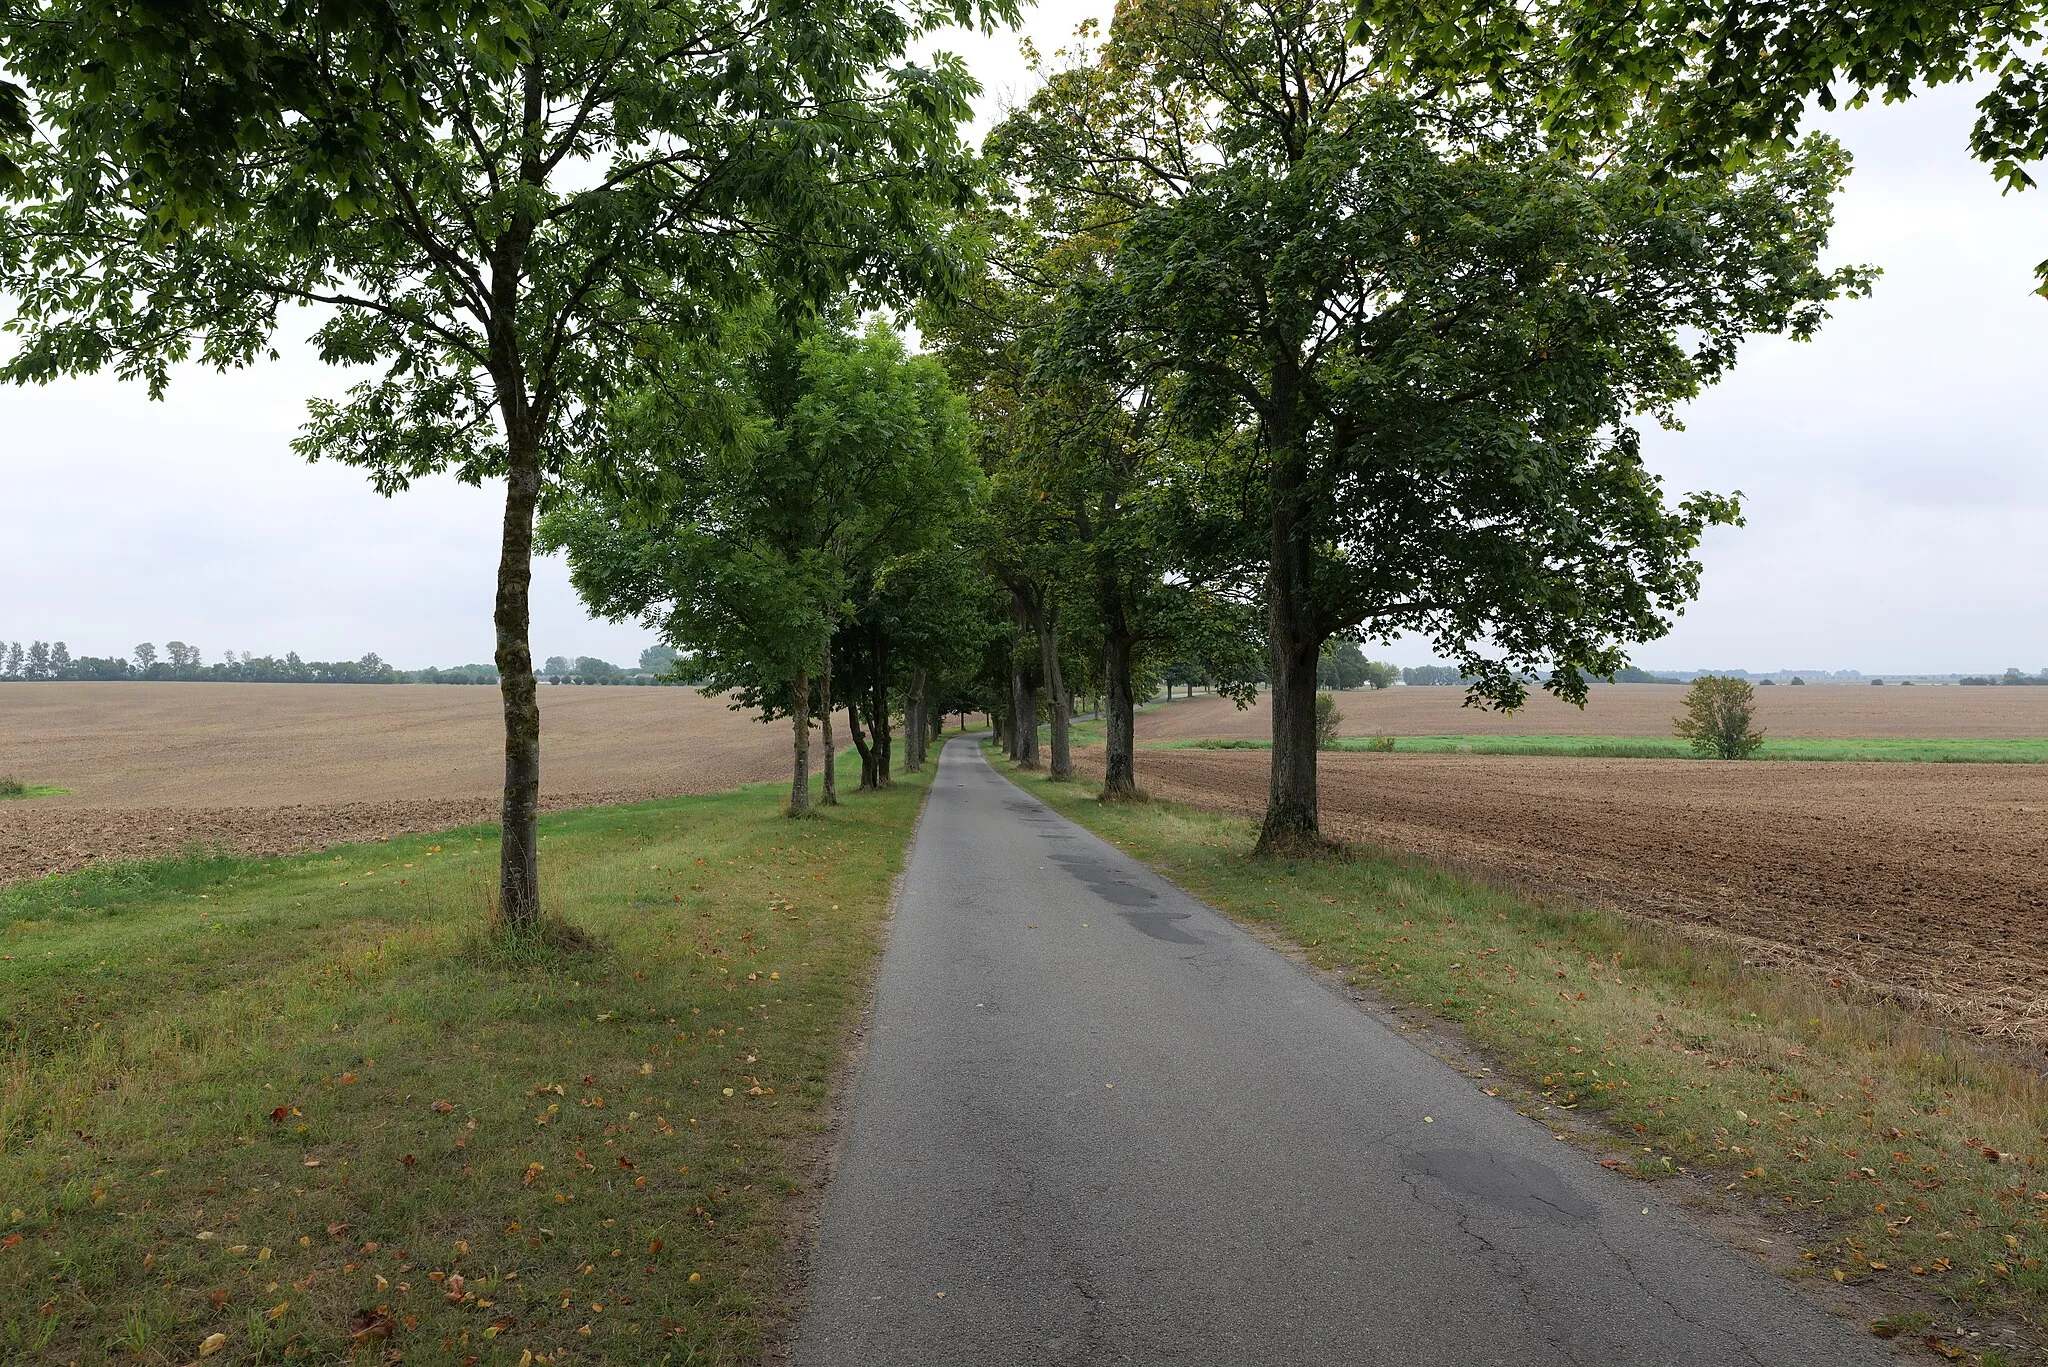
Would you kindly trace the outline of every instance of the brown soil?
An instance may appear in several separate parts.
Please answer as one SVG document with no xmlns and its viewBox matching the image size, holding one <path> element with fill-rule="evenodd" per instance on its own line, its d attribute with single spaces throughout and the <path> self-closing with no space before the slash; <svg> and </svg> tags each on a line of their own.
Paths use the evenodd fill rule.
<svg viewBox="0 0 2048 1367">
<path fill-rule="evenodd" d="M 1757 721 L 1769 734 L 1792 738 L 1882 738 L 2048 737 L 2048 687 L 1897 686 L 1887 684 L 1757 688 Z M 1532 734 L 1670 737 L 1673 719 L 1682 712 L 1684 688 L 1668 685 L 1603 685 L 1594 687 L 1583 711 L 1539 691 L 1513 716 L 1463 706 L 1464 691 L 1454 687 L 1421 687 L 1347 691 L 1336 695 L 1344 735 L 1461 735 Z M 1266 697 L 1244 712 L 1226 699 L 1205 695 L 1139 714 L 1136 729 L 1140 741 L 1187 738 L 1264 738 L 1271 735 Z"/>
<path fill-rule="evenodd" d="M 1754 764 L 1495 756 L 1330 754 L 1320 757 L 1324 829 L 1332 835 L 1488 871 L 1736 943 L 1750 962 L 1801 969 L 1896 997 L 1953 1023 L 2041 1051 L 2048 1044 L 2048 767 L 1783 762 Z M 1138 753 L 1139 783 L 1157 796 L 1255 816 L 1264 809 L 1269 757 L 1262 751 L 1146 751 Z M 1099 771 L 1099 749 L 1082 757 Z"/>
<path fill-rule="evenodd" d="M 199 842 L 270 854 L 495 819 L 503 779 L 499 691 L 488 686 L 18 683 L 0 688 L 0 773 L 71 790 L 62 796 L 0 802 L 0 881 L 82 866 L 90 860 L 163 856 Z M 543 687 L 543 805 L 549 810 L 718 790 L 788 774 L 790 732 L 686 688 Z"/>
</svg>

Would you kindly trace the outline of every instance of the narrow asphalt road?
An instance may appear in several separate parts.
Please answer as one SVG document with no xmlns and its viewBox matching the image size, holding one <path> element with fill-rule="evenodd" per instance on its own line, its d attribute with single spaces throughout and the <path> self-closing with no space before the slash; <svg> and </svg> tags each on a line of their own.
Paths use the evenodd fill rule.
<svg viewBox="0 0 2048 1367">
<path fill-rule="evenodd" d="M 1765 1272 L 1716 1244 L 1337 995 L 1230 922 L 1012 786 L 965 740 L 947 745 L 903 886 L 841 1159 L 827 1196 L 794 1358 L 799 1367 L 1049 1364 L 1371 1364 L 1823 1367 L 1880 1362 L 1887 1355 Z"/>
</svg>

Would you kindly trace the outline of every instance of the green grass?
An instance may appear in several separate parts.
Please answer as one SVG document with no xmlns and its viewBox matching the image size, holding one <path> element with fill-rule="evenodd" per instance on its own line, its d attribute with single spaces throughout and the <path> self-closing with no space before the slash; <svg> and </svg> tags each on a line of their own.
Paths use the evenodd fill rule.
<svg viewBox="0 0 2048 1367">
<path fill-rule="evenodd" d="M 60 795 L 70 790 L 57 786 L 29 784 L 17 779 L 0 778 L 0 799 L 29 798 Z"/>
<path fill-rule="evenodd" d="M 2038 1339 L 2048 1312 L 2048 1092 L 2038 1074 L 1888 1009 L 1809 982 L 1745 969 L 1734 957 L 1653 926 L 1513 893 L 1424 863 L 1363 851 L 1328 861 L 1258 861 L 1247 858 L 1254 827 L 1241 820 L 1168 803 L 1100 804 L 1085 785 L 1058 785 L 1012 772 L 1031 792 L 1233 916 L 1283 933 L 1318 966 L 1455 1023 L 1509 1080 L 1531 1114 L 1595 1113 L 1605 1121 L 1607 1164 L 1652 1181 L 1690 1175 L 1700 1186 L 1808 1233 L 1792 1275 L 1866 1284 L 1905 1298 L 2019 1319 Z"/>
<path fill-rule="evenodd" d="M 1768 760 L 1954 763 L 2048 763 L 2048 738 L 1769 738 L 1754 758 Z M 1681 738 L 1529 735 L 1448 735 L 1392 738 L 1395 753 L 1466 753 L 1488 755 L 1530 755 L 1590 758 L 1703 759 Z M 1151 743 L 1156 748 L 1199 749 L 1270 749 L 1270 740 L 1194 738 Z M 1346 737 L 1335 745 L 1340 751 L 1371 751 L 1373 738 Z"/>
<path fill-rule="evenodd" d="M 879 795 L 852 795 L 858 768 L 847 767 L 843 805 L 809 821 L 781 818 L 784 785 L 543 818 L 543 878 L 546 903 L 597 940 L 578 954 L 511 953 L 485 930 L 496 859 L 495 828 L 478 828 L 263 861 L 218 854 L 91 870 L 0 889 L 0 1357 L 11 1364 L 190 1363 L 214 1333 L 226 1338 L 209 1363 L 381 1361 L 395 1348 L 412 1364 L 555 1362 L 753 1363 L 777 1314 L 785 1205 L 810 1172 L 827 1084 L 872 976 L 886 904 L 925 785 L 918 775 Z"/>
</svg>

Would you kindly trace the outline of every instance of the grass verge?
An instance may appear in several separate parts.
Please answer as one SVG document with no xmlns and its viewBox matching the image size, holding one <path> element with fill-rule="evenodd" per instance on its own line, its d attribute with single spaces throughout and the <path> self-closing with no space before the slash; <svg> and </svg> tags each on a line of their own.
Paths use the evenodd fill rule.
<svg viewBox="0 0 2048 1367">
<path fill-rule="evenodd" d="M 1682 1181 L 1689 1196 L 1799 1232 L 1798 1251 L 1778 1265 L 1793 1277 L 1845 1283 L 1954 1315 L 1981 1314 L 2015 1329 L 2018 1343 L 1966 1354 L 1987 1367 L 2027 1359 L 2041 1347 L 2048 1304 L 2048 1146 L 2048 1091 L 2037 1074 L 1884 1006 L 1858 1002 L 1805 981 L 1748 970 L 1731 954 L 1614 915 L 1535 899 L 1419 862 L 1362 851 L 1340 860 L 1252 861 L 1252 823 L 1171 803 L 1100 804 L 1086 785 L 1058 785 L 1010 770 L 1015 782 L 1232 916 L 1283 933 L 1319 968 L 1453 1023 L 1520 1088 L 1528 1112 L 1563 1129 L 1561 1112 L 1597 1113 L 1605 1164 L 1650 1181 Z M 1903 1333 L 1896 1315 L 1876 1322 L 1873 1333 Z M 1965 1354 L 1936 1333 L 1940 1354 Z"/>
<path fill-rule="evenodd" d="M 852 794 L 858 769 L 846 770 L 843 805 L 807 821 L 782 818 L 783 785 L 542 818 L 544 899 L 596 943 L 572 954 L 507 953 L 484 929 L 497 855 L 494 827 L 261 861 L 214 853 L 55 877 L 0 890 L 0 1357 L 11 1364 L 398 1361 L 409 1364 L 754 1362 L 775 1316 L 784 1205 L 807 1173 L 828 1080 L 871 979 L 886 903 L 925 787 L 917 775 L 878 795 Z"/>
<path fill-rule="evenodd" d="M 1944 763 L 2048 763 L 2048 738 L 1772 738 L 1751 758 L 1766 760 Z M 1340 738 L 1334 749 L 1363 752 L 1390 747 L 1395 753 L 1454 753 L 1612 758 L 1703 759 L 1683 739 L 1648 737 L 1517 735 L 1448 735 L 1380 738 Z M 1192 738 L 1151 743 L 1156 748 L 1189 749 L 1270 749 L 1270 740 L 1247 738 Z"/>
<path fill-rule="evenodd" d="M 70 790 L 58 786 L 30 784 L 17 779 L 0 778 L 0 799 L 28 798 L 61 795 L 66 793 Z"/>
</svg>

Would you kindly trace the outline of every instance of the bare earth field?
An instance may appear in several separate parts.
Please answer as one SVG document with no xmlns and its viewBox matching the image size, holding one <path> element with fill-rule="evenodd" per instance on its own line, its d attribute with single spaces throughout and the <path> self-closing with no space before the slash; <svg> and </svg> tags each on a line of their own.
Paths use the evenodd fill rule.
<svg viewBox="0 0 2048 1367">
<path fill-rule="evenodd" d="M 254 853 L 276 853 L 496 819 L 502 783 L 502 736 L 498 689 L 480 686 L 53 683 L 0 686 L 0 773 L 69 789 L 68 795 L 0 802 L 0 881 L 78 867 L 93 860 L 164 856 L 194 843 L 222 843 Z M 555 809 L 712 791 L 787 774 L 790 739 L 786 724 L 766 725 L 690 688 L 542 687 L 543 806 Z"/>
<path fill-rule="evenodd" d="M 1737 943 L 1750 962 L 1802 969 L 1894 996 L 1951 1023 L 2039 1051 L 2048 1043 L 2048 765 L 1769 763 L 1346 753 L 1321 756 L 1321 797 L 1326 831 L 1336 836 L 1465 866 Z M 1256 816 L 1264 809 L 1269 757 L 1264 751 L 1140 750 L 1138 782 L 1156 796 Z"/>
<path fill-rule="evenodd" d="M 1789 738 L 1989 738 L 2048 737 L 2048 687 L 1899 686 L 1887 684 L 1757 688 L 1757 721 L 1769 734 Z M 1454 687 L 1411 687 L 1337 693 L 1343 735 L 1577 735 L 1671 737 L 1673 718 L 1682 712 L 1685 689 L 1676 685 L 1595 685 L 1584 712 L 1537 690 L 1514 716 L 1463 707 L 1464 690 Z M 1242 713 L 1229 700 L 1205 695 L 1139 714 L 1136 730 L 1139 741 L 1188 738 L 1264 738 L 1271 735 L 1266 697 Z"/>
</svg>

